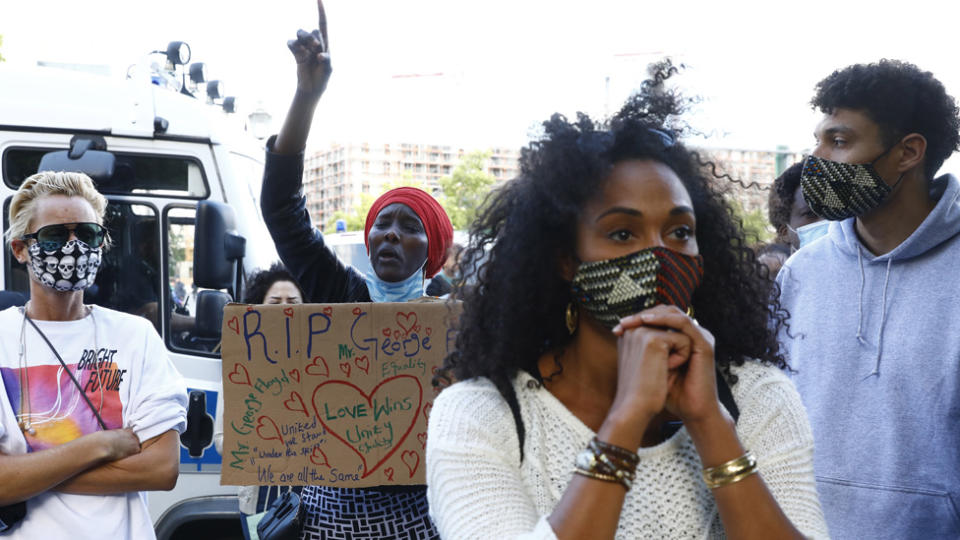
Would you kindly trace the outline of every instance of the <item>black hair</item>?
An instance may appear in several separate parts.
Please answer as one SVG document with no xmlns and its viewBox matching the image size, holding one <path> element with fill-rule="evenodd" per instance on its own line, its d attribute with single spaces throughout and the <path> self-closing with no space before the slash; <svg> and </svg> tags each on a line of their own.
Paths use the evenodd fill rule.
<svg viewBox="0 0 960 540">
<path fill-rule="evenodd" d="M 282 263 L 276 262 L 266 270 L 255 272 L 247 276 L 247 281 L 244 293 L 244 302 L 252 304 L 263 304 L 267 292 L 274 283 L 281 281 L 288 281 L 294 283 L 298 290 L 302 298 L 305 298 L 302 288 L 296 279 Z"/>
<path fill-rule="evenodd" d="M 585 205 L 600 193 L 614 165 L 625 160 L 650 159 L 667 165 L 677 174 L 691 197 L 697 221 L 696 236 L 705 267 L 704 280 L 692 299 L 697 320 L 716 337 L 715 362 L 731 383 L 737 382 L 729 369 L 732 364 L 741 365 L 748 357 L 786 369 L 775 335 L 788 316 L 770 296 L 770 284 L 753 251 L 747 247 L 741 227 L 725 197 L 715 166 L 677 140 L 685 128 L 678 118 L 689 102 L 664 84 L 677 70 L 668 60 L 653 67 L 653 75 L 610 121 L 598 124 L 582 113 L 572 122 L 557 113 L 544 123 L 544 135 L 521 150 L 520 175 L 489 195 L 470 230 L 470 242 L 460 263 L 466 279 L 477 284 L 464 292 L 464 311 L 460 320 L 456 351 L 446 359 L 444 373 L 459 381 L 483 375 L 494 383 L 514 414 L 522 449 L 525 431 L 512 381 L 521 369 L 543 383 L 537 360 L 547 351 L 557 354 L 573 339 L 564 324 L 565 309 L 572 298 L 569 282 L 560 275 L 559 261 L 574 260 L 577 221 Z"/>
<path fill-rule="evenodd" d="M 906 134 L 919 133 L 927 140 L 925 175 L 930 180 L 944 162 L 960 146 L 960 119 L 957 104 L 931 72 L 921 70 L 913 64 L 896 60 L 883 59 L 877 63 L 853 65 L 834 72 L 816 85 L 816 93 L 810 104 L 828 114 L 839 108 L 863 111 L 879 126 L 884 145 L 890 147 Z"/>
<path fill-rule="evenodd" d="M 774 180 L 768 199 L 768 219 L 779 235 L 783 227 L 789 223 L 790 216 L 795 199 L 796 190 L 800 185 L 803 162 L 793 164 Z"/>
</svg>

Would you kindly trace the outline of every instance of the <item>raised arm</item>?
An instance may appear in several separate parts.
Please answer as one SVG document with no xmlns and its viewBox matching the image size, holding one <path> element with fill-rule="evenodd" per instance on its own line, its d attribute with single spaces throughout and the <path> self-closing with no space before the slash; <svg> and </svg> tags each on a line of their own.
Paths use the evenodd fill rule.
<svg viewBox="0 0 960 540">
<path fill-rule="evenodd" d="M 298 83 L 296 93 L 283 125 L 274 145 L 274 152 L 285 155 L 296 155 L 304 150 L 316 106 L 327 85 L 332 70 L 329 52 L 329 44 L 325 11 L 321 0 L 317 0 L 319 18 L 318 29 L 309 33 L 303 30 L 297 31 L 297 39 L 288 41 L 288 47 L 296 58 Z"/>
<path fill-rule="evenodd" d="M 333 250 L 326 246 L 320 231 L 313 227 L 302 191 L 302 184 L 304 160 L 303 153 L 313 119 L 314 112 L 331 74 L 326 18 L 322 3 L 318 0 L 319 29 L 309 32 L 298 30 L 296 39 L 287 44 L 297 63 L 297 89 L 289 111 L 279 134 L 268 141 L 260 208 L 281 259 L 297 279 L 305 293 L 305 301 L 313 303 L 370 301 L 363 276 L 340 262 Z"/>
</svg>

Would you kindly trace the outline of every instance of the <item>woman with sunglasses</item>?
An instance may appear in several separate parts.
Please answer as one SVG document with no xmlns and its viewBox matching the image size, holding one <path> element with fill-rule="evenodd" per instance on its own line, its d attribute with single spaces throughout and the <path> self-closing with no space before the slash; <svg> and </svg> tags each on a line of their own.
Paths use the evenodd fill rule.
<svg viewBox="0 0 960 540">
<path fill-rule="evenodd" d="M 179 436 L 186 424 L 186 388 L 151 324 L 143 318 L 83 303 L 83 292 L 96 278 L 103 251 L 109 247 L 103 221 L 107 202 L 87 176 L 78 173 L 44 172 L 27 178 L 10 201 L 7 237 L 14 258 L 27 267 L 30 278 L 30 299 L 24 307 L 12 307 L 0 312 L 0 473 L 4 487 L 0 492 L 0 530 L 9 525 L 5 538 L 154 538 L 154 531 L 142 491 L 172 489 L 177 481 L 179 458 Z"/>
<path fill-rule="evenodd" d="M 768 300 L 768 283 L 705 162 L 677 140 L 677 114 L 683 103 L 663 82 L 676 69 L 666 63 L 608 124 L 596 124 L 584 115 L 571 123 L 558 114 L 544 124 L 545 135 L 522 152 L 521 176 L 496 192 L 474 225 L 462 266 L 477 284 L 465 295 L 456 355 L 446 363 L 459 382 L 441 391 L 430 414 L 427 459 L 428 504 L 443 538 L 824 538 L 827 534 L 814 483 L 812 434 L 799 397 L 785 373 L 775 336 L 786 315 Z"/>
</svg>

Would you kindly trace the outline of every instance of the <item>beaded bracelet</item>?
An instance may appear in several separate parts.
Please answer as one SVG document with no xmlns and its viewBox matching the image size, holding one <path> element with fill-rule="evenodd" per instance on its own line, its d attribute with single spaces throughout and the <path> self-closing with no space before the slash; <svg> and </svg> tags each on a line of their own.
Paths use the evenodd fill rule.
<svg viewBox="0 0 960 540">
<path fill-rule="evenodd" d="M 595 437 L 590 442 L 585 450 L 578 455 L 575 461 L 575 473 L 591 478 L 609 482 L 615 482 L 619 483 L 629 490 L 632 486 L 635 476 L 636 467 L 640 458 L 634 453 L 620 447 L 599 441 Z"/>
<path fill-rule="evenodd" d="M 704 481 L 709 488 L 713 489 L 738 482 L 751 475 L 757 472 L 757 462 L 753 454 L 748 450 L 744 455 L 714 467 L 704 469 L 702 473 Z"/>
</svg>

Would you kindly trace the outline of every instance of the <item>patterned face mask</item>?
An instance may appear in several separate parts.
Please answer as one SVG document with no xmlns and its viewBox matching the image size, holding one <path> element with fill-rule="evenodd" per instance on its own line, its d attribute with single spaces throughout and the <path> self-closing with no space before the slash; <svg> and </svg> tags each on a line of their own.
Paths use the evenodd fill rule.
<svg viewBox="0 0 960 540">
<path fill-rule="evenodd" d="M 51 250 L 43 250 L 39 241 L 29 245 L 30 262 L 34 276 L 43 286 L 60 291 L 78 291 L 83 290 L 92 285 L 100 265 L 102 247 L 91 248 L 84 242 L 77 240 L 70 240 L 57 249 Z"/>
<path fill-rule="evenodd" d="M 818 215 L 828 220 L 839 221 L 855 216 L 860 216 L 878 207 L 902 179 L 903 174 L 891 188 L 879 175 L 872 165 L 890 150 L 889 149 L 868 164 L 851 164 L 832 161 L 809 155 L 804 162 L 801 177 L 802 194 L 810 209 Z"/>
<path fill-rule="evenodd" d="M 587 311 L 593 319 L 610 329 L 617 325 L 622 318 L 660 304 L 674 305 L 685 311 L 690 307 L 693 294 L 703 278 L 703 261 L 701 256 L 691 256 L 661 247 L 652 247 L 623 257 L 584 263 L 579 266 L 571 284 L 574 300 Z"/>
</svg>

